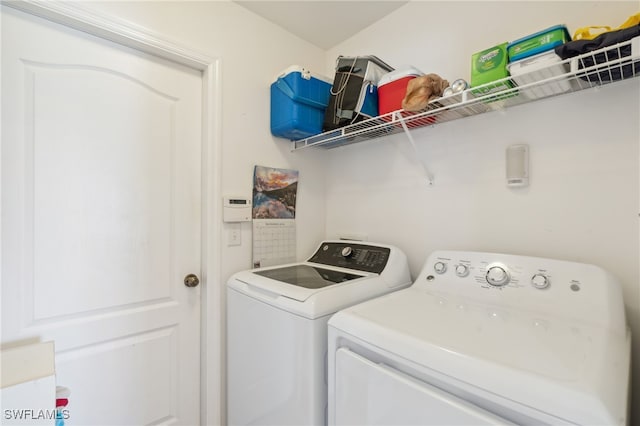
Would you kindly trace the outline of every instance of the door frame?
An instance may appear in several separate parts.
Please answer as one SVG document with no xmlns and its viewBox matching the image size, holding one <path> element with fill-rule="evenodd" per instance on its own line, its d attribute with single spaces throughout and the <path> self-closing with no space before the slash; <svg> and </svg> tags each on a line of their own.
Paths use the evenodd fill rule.
<svg viewBox="0 0 640 426">
<path fill-rule="evenodd" d="M 136 50 L 168 60 L 201 72 L 203 85 L 201 137 L 202 141 L 201 248 L 201 322 L 200 347 L 201 353 L 200 378 L 200 424 L 222 425 L 223 414 L 222 399 L 223 392 L 222 349 L 223 308 L 222 303 L 220 263 L 221 249 L 220 193 L 221 189 L 221 62 L 219 57 L 214 57 L 195 51 L 152 31 L 84 7 L 76 3 L 63 3 L 55 1 L 23 0 L 7 0 L 1 4 Z"/>
</svg>

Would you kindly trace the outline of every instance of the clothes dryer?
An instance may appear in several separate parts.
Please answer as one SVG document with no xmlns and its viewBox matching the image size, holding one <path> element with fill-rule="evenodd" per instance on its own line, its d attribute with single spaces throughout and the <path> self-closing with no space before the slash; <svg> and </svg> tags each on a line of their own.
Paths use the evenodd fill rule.
<svg viewBox="0 0 640 426">
<path fill-rule="evenodd" d="M 556 260 L 490 253 L 439 251 L 430 256 L 412 287 L 346 309 L 333 316 L 329 322 L 329 425 L 512 425 L 625 425 L 627 421 L 630 362 L 630 334 L 626 324 L 621 287 L 612 275 L 595 266 Z"/>
<path fill-rule="evenodd" d="M 228 424 L 233 425 L 326 425 L 327 395 L 326 359 L 327 353 L 327 320 L 338 310 L 408 286 L 412 283 L 405 254 L 398 248 L 382 244 L 345 241 L 327 241 L 322 243 L 314 254 L 305 262 L 239 272 L 229 279 L 227 289 L 227 390 Z"/>
</svg>

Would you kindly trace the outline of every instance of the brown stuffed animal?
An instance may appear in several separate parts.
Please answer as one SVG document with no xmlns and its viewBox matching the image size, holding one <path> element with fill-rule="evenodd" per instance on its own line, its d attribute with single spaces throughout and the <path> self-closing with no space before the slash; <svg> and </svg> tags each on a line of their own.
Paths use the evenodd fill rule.
<svg viewBox="0 0 640 426">
<path fill-rule="evenodd" d="M 443 79 L 436 74 L 428 74 L 411 79 L 407 86 L 405 97 L 402 102 L 402 108 L 406 111 L 411 111 L 413 112 L 421 110 L 425 108 L 430 100 L 441 97 L 444 89 L 449 86 L 448 81 Z"/>
</svg>

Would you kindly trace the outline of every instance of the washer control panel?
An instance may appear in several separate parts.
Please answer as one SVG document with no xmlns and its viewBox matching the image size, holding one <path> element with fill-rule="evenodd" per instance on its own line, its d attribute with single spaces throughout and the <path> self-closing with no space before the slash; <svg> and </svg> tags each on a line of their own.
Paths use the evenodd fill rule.
<svg viewBox="0 0 640 426">
<path fill-rule="evenodd" d="M 323 242 L 315 253 L 308 261 L 316 263 L 347 268 L 380 274 L 385 268 L 390 257 L 391 249 L 387 247 L 357 243 L 348 241 L 342 242 Z"/>
</svg>

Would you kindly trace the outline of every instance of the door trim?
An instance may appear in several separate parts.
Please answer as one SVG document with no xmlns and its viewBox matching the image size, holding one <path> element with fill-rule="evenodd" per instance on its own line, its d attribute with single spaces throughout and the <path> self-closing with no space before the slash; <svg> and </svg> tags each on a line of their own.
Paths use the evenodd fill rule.
<svg viewBox="0 0 640 426">
<path fill-rule="evenodd" d="M 203 88 L 202 111 L 202 200 L 201 295 L 201 365 L 200 424 L 219 425 L 223 423 L 223 402 L 222 337 L 223 313 L 220 270 L 221 246 L 220 194 L 221 188 L 221 81 L 220 77 L 221 65 L 220 59 L 193 50 L 154 32 L 105 14 L 90 10 L 76 3 L 64 3 L 56 1 L 24 0 L 7 0 L 2 4 L 45 19 L 89 34 L 131 48 L 189 67 L 202 73 Z"/>
</svg>

